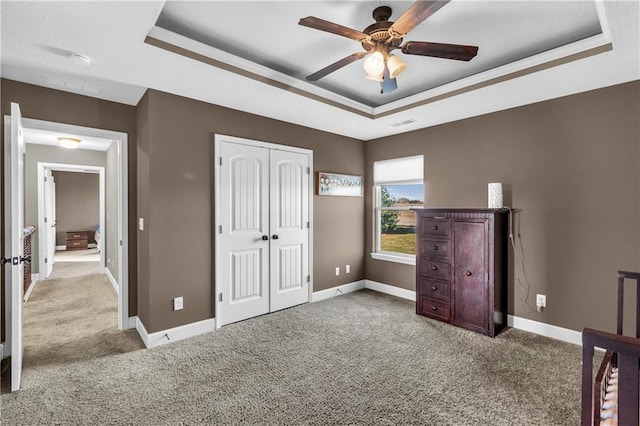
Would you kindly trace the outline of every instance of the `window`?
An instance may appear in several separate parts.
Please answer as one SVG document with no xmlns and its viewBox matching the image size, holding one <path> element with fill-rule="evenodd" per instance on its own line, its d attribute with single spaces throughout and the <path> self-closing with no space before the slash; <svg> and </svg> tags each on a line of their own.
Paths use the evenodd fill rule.
<svg viewBox="0 0 640 426">
<path fill-rule="evenodd" d="M 372 257 L 376 259 L 393 261 L 410 264 L 415 264 L 415 243 L 416 221 L 415 213 L 409 210 L 413 208 L 424 208 L 423 163 L 423 156 L 415 156 L 383 161 L 374 162 L 375 206 L 375 245 Z"/>
</svg>

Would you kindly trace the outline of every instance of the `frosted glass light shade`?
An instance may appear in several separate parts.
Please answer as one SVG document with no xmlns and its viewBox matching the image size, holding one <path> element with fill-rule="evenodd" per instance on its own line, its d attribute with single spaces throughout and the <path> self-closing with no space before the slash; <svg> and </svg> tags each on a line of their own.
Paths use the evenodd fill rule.
<svg viewBox="0 0 640 426">
<path fill-rule="evenodd" d="M 364 68 L 368 75 L 381 75 L 384 71 L 385 66 L 384 55 L 380 52 L 373 52 L 367 56 L 364 62 Z"/>
<path fill-rule="evenodd" d="M 503 208 L 503 200 L 502 183 L 488 183 L 488 208 Z"/>
<path fill-rule="evenodd" d="M 387 66 L 389 70 L 389 77 L 393 79 L 399 75 L 406 69 L 407 65 L 400 57 L 394 55 L 390 55 L 387 61 Z"/>
<path fill-rule="evenodd" d="M 62 146 L 69 149 L 77 149 L 81 141 L 80 139 L 68 137 L 59 137 L 58 140 L 61 145 Z"/>
</svg>

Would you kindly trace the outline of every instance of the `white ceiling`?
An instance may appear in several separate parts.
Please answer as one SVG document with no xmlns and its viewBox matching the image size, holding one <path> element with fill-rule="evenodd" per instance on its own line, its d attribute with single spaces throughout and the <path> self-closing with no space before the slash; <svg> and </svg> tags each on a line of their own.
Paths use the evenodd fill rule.
<svg viewBox="0 0 640 426">
<path fill-rule="evenodd" d="M 81 141 L 77 149 L 81 149 L 101 151 L 107 151 L 110 145 L 113 141 L 109 139 L 92 136 L 88 136 L 83 134 L 69 133 L 68 132 L 62 133 L 46 130 L 24 127 L 24 137 L 25 143 L 30 144 L 44 145 L 57 147 L 61 147 L 57 137 L 67 137 L 80 139 Z"/>
<path fill-rule="evenodd" d="M 360 2 L 110 2 L 2 2 L 0 6 L 2 47 L 0 75 L 5 78 L 135 105 L 147 87 L 334 133 L 367 140 L 589 90 L 640 79 L 639 1 L 493 1 L 453 1 L 412 31 L 405 39 L 479 45 L 479 55 L 469 63 L 403 55 L 410 67 L 398 78 L 400 90 L 381 99 L 375 83 L 363 79 L 361 63 L 352 64 L 313 85 L 303 80 L 304 76 L 362 48 L 349 39 L 296 25 L 299 18 L 311 15 L 361 30 L 372 22 L 371 9 L 384 3 L 394 8 L 393 21 L 411 2 L 364 1 Z M 250 75 L 211 65 L 144 42 L 148 36 L 187 51 L 246 70 Z M 77 52 L 93 58 L 90 66 L 79 65 L 66 59 L 67 52 Z M 566 56 L 581 54 L 586 58 L 567 62 Z M 566 62 L 554 68 L 542 65 L 548 61 Z M 404 126 L 393 125 L 409 119 L 415 120 Z M 593 54 L 599 47 L 604 53 Z"/>
</svg>

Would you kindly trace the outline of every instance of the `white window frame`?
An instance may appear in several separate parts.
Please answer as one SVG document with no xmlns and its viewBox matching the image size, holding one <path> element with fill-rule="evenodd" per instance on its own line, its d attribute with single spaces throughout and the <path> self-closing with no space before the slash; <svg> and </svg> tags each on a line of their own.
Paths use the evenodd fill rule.
<svg viewBox="0 0 640 426">
<path fill-rule="evenodd" d="M 402 253 L 385 251 L 381 250 L 381 213 L 383 210 L 396 211 L 407 211 L 413 208 L 417 208 L 424 207 L 419 205 L 402 207 L 383 207 L 381 197 L 381 186 L 386 185 L 415 184 L 423 185 L 424 191 L 423 170 L 423 155 L 418 156 L 401 158 L 383 161 L 388 162 L 417 161 L 419 157 L 421 167 L 415 171 L 414 176 L 402 176 L 401 179 L 396 180 L 392 177 L 384 176 L 376 176 L 375 166 L 380 162 L 374 162 L 374 178 L 373 197 L 374 201 L 373 216 L 373 244 L 371 256 L 374 259 L 394 262 L 403 264 L 412 265 L 416 265 L 416 256 L 413 254 L 406 254 Z"/>
</svg>

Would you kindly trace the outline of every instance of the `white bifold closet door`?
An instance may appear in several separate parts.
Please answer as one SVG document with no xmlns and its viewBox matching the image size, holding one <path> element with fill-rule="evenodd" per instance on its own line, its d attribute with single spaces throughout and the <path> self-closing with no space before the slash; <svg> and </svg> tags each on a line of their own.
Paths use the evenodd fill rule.
<svg viewBox="0 0 640 426">
<path fill-rule="evenodd" d="M 227 324 L 304 303 L 309 301 L 309 156 L 304 154 L 241 144 L 222 142 L 220 149 L 221 160 L 220 175 L 220 218 L 219 275 L 222 298 L 218 305 L 222 325 Z"/>
</svg>

